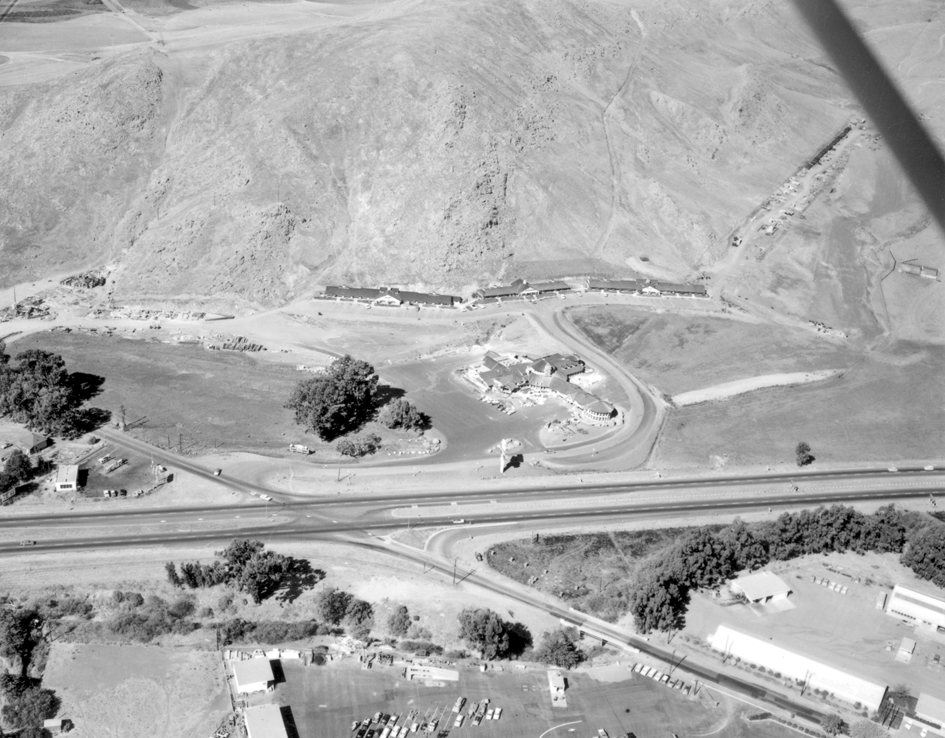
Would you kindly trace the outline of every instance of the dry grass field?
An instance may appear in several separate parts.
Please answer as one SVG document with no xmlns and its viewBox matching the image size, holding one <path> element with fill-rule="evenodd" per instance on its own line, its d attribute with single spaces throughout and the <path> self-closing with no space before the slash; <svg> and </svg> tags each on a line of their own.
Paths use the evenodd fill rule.
<svg viewBox="0 0 945 738">
<path fill-rule="evenodd" d="M 658 467 L 691 469 L 696 468 L 781 463 L 791 461 L 796 443 L 808 441 L 818 462 L 878 461 L 935 458 L 941 455 L 942 404 L 941 373 L 945 352 L 941 346 L 898 343 L 883 351 L 875 351 L 839 378 L 815 385 L 762 390 L 719 403 L 708 403 L 674 410 L 667 421 L 652 463 Z"/>
<path fill-rule="evenodd" d="M 145 734 L 154 738 L 204 738 L 211 735 L 230 709 L 220 655 L 216 652 L 145 646 L 121 646 L 54 643 L 51 649 L 43 684 L 55 691 L 62 701 L 61 715 L 71 718 L 77 729 L 71 734 L 78 738 L 124 738 Z"/>
<path fill-rule="evenodd" d="M 731 381 L 762 375 L 842 368 L 857 360 L 857 353 L 839 341 L 829 341 L 810 331 L 717 317 L 686 315 L 639 309 L 623 305 L 572 308 L 568 316 L 596 345 L 617 359 L 633 373 L 666 394 L 673 395 Z"/>
</svg>

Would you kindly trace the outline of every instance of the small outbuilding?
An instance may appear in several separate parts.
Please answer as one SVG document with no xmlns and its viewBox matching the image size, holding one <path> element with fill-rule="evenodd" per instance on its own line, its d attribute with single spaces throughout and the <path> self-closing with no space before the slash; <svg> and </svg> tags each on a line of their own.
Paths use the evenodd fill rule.
<svg viewBox="0 0 945 738">
<path fill-rule="evenodd" d="M 245 714 L 245 723 L 248 738 L 289 738 L 282 709 L 289 710 L 289 708 L 282 708 L 278 705 L 265 705 L 246 709 Z"/>
<path fill-rule="evenodd" d="M 56 491 L 76 491 L 78 488 L 78 476 L 79 466 L 74 464 L 60 465 L 57 470 L 56 485 Z"/>
<path fill-rule="evenodd" d="M 238 693 L 245 694 L 269 691 L 274 687 L 275 680 L 271 662 L 266 658 L 253 658 L 248 660 L 237 662 L 233 668 L 236 688 Z"/>
<path fill-rule="evenodd" d="M 43 728 L 51 734 L 54 735 L 58 735 L 67 732 L 72 725 L 71 720 L 64 718 L 54 718 L 44 720 L 43 724 Z"/>
<path fill-rule="evenodd" d="M 742 594 L 751 604 L 760 604 L 775 600 L 784 600 L 793 592 L 785 582 L 772 572 L 768 571 L 763 571 L 741 577 L 733 581 L 730 586 L 732 591 L 737 594 Z"/>
</svg>

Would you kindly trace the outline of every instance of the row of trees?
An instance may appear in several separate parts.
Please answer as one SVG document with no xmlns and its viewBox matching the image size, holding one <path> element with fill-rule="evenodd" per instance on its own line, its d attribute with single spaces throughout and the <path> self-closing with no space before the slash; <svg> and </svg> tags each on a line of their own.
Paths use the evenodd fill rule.
<svg viewBox="0 0 945 738">
<path fill-rule="evenodd" d="M 29 675 L 30 667 L 34 652 L 42 640 L 43 620 L 38 611 L 32 608 L 0 609 L 0 655 L 14 663 L 15 672 L 0 674 L 0 693 L 3 697 L 2 718 L 7 727 L 18 731 L 18 735 L 24 738 L 39 738 L 43 735 L 42 722 L 55 715 L 59 708 L 60 701 L 53 691 L 42 687 L 40 680 Z"/>
<path fill-rule="evenodd" d="M 324 440 L 329 441 L 355 430 L 376 415 L 379 396 L 378 387 L 379 379 L 372 364 L 347 355 L 334 361 L 324 374 L 299 382 L 285 406 L 295 412 L 295 421 Z M 377 416 L 378 421 L 390 428 L 421 429 L 430 421 L 422 412 L 401 397 L 384 404 Z"/>
<path fill-rule="evenodd" d="M 786 560 L 807 554 L 850 551 L 901 552 L 906 542 L 907 531 L 906 516 L 890 504 L 869 516 L 848 507 L 835 506 L 782 514 L 776 520 L 750 525 L 739 520 L 717 532 L 705 527 L 694 530 L 674 544 L 641 562 L 627 589 L 629 606 L 638 629 L 642 632 L 675 630 L 682 627 L 692 589 L 718 587 L 738 571 L 758 569 L 772 560 Z"/>
<path fill-rule="evenodd" d="M 257 605 L 280 588 L 293 571 L 294 563 L 291 558 L 265 549 L 263 542 L 247 539 L 235 539 L 227 548 L 214 554 L 224 560 L 210 564 L 182 563 L 179 570 L 173 561 L 165 564 L 169 583 L 176 587 L 200 588 L 223 584 L 232 585 L 250 596 Z"/>
<path fill-rule="evenodd" d="M 84 430 L 88 420 L 80 409 L 85 395 L 81 382 L 68 372 L 61 356 L 36 349 L 27 350 L 16 355 L 14 364 L 6 352 L 4 343 L 0 342 L 0 416 L 25 425 L 28 429 L 50 435 L 70 437 Z"/>
</svg>

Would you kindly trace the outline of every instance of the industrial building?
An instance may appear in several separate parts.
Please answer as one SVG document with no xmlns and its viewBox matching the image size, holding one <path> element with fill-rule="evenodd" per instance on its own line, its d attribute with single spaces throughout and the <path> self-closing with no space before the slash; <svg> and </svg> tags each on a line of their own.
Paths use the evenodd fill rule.
<svg viewBox="0 0 945 738">
<path fill-rule="evenodd" d="M 896 584 L 886 606 L 887 614 L 897 617 L 911 624 L 929 629 L 945 630 L 945 601 Z"/>
<path fill-rule="evenodd" d="M 78 476 L 79 466 L 74 464 L 62 465 L 58 467 L 55 485 L 56 491 L 76 491 L 78 488 Z"/>
<path fill-rule="evenodd" d="M 875 683 L 776 645 L 766 637 L 762 639 L 736 631 L 725 625 L 719 625 L 714 635 L 709 636 L 709 644 L 727 657 L 736 657 L 743 661 L 767 668 L 793 680 L 801 680 L 807 688 L 824 690 L 854 706 L 858 703 L 871 712 L 878 710 L 885 697 L 887 686 Z"/>
<path fill-rule="evenodd" d="M 288 733 L 285 724 L 282 709 L 279 705 L 265 705 L 246 709 L 245 714 L 245 723 L 248 738 L 288 738 Z"/>
<path fill-rule="evenodd" d="M 730 586 L 731 590 L 737 594 L 742 594 L 751 604 L 757 604 L 785 599 L 793 592 L 785 582 L 772 572 L 768 571 L 763 571 L 741 577 L 733 581 Z"/>
<path fill-rule="evenodd" d="M 921 735 L 926 735 L 926 732 L 932 732 L 940 736 L 945 736 L 945 700 L 921 692 L 912 716 L 904 718 L 902 727 L 908 729 L 918 729 Z"/>
<path fill-rule="evenodd" d="M 233 668 L 236 688 L 238 693 L 245 694 L 268 691 L 273 688 L 275 680 L 272 666 L 268 658 L 253 658 L 248 660 L 235 663 Z"/>
</svg>

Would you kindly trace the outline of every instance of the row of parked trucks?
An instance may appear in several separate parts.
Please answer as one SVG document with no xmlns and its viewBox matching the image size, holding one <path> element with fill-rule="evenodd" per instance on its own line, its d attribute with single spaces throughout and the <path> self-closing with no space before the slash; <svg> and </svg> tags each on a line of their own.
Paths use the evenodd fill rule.
<svg viewBox="0 0 945 738">
<path fill-rule="evenodd" d="M 458 697 L 452 711 L 457 714 L 453 726 L 455 728 L 461 728 L 467 717 L 472 725 L 478 727 L 481 723 L 483 719 L 490 720 L 500 720 L 503 708 L 489 708 L 490 699 L 486 698 L 476 703 L 470 705 L 465 714 L 462 712 L 467 700 L 463 697 Z"/>
</svg>

